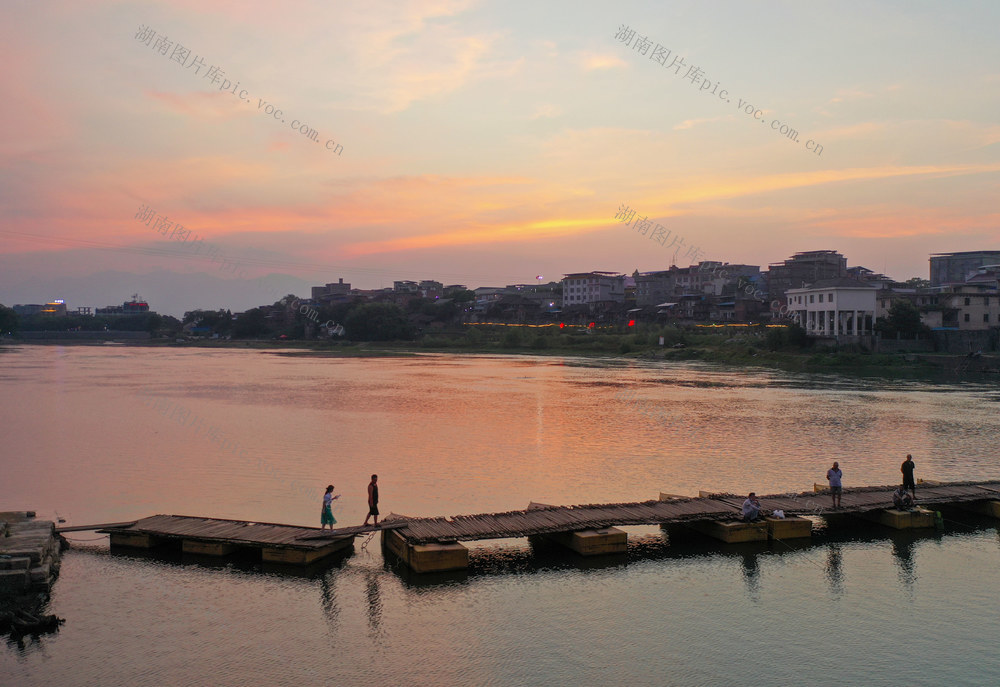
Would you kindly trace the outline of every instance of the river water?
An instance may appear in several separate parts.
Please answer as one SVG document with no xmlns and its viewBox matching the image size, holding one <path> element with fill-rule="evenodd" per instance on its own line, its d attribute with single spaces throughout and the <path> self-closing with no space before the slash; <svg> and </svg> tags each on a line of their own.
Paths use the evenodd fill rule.
<svg viewBox="0 0 1000 687">
<path fill-rule="evenodd" d="M 170 513 L 318 526 L 321 495 L 329 482 L 343 495 L 333 510 L 340 524 L 361 524 L 369 474 L 379 473 L 381 512 L 425 516 L 512 510 L 534 502 L 569 504 L 648 500 L 663 492 L 695 495 L 700 490 L 762 493 L 810 489 L 838 459 L 847 485 L 896 483 L 905 453 L 913 453 L 918 477 L 951 480 L 999 477 L 1000 386 L 867 380 L 681 364 L 547 357 L 417 355 L 409 357 L 342 359 L 278 351 L 52 345 L 0 347 L 0 510 L 32 509 L 75 525 Z M 7 685 L 243 685 L 356 684 L 415 685 L 845 685 L 1000 685 L 1000 662 L 994 640 L 1000 627 L 1000 539 L 995 521 L 947 513 L 944 531 L 897 533 L 871 525 L 819 529 L 810 544 L 725 545 L 696 540 L 669 543 L 657 528 L 629 528 L 629 554 L 616 559 L 589 561 L 520 540 L 473 544 L 469 573 L 426 578 L 407 574 L 384 562 L 377 541 L 357 540 L 354 553 L 296 576 L 235 560 L 217 563 L 109 553 L 106 537 L 74 533 L 49 607 L 67 621 L 57 634 L 0 648 L 0 683 Z"/>
</svg>

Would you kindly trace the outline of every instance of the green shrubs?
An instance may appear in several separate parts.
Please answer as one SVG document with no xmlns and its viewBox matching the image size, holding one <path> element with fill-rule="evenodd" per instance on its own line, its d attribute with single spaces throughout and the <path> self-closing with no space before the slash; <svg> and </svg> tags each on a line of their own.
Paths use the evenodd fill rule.
<svg viewBox="0 0 1000 687">
<path fill-rule="evenodd" d="M 522 336 L 520 330 L 516 328 L 507 328 L 507 331 L 503 335 L 501 342 L 501 346 L 504 348 L 519 348 L 522 344 Z"/>
</svg>

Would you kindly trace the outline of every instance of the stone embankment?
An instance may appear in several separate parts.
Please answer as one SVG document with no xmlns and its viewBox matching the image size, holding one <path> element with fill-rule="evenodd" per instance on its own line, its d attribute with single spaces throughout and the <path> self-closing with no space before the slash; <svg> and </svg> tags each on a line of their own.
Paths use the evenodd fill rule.
<svg viewBox="0 0 1000 687">
<path fill-rule="evenodd" d="M 22 634 L 54 630 L 61 621 L 53 616 L 45 616 L 40 613 L 48 600 L 48 595 L 58 573 L 64 540 L 55 532 L 55 524 L 50 521 L 34 519 L 34 512 L 30 511 L 15 512 L 0 512 L 0 633 L 11 631 Z"/>
</svg>

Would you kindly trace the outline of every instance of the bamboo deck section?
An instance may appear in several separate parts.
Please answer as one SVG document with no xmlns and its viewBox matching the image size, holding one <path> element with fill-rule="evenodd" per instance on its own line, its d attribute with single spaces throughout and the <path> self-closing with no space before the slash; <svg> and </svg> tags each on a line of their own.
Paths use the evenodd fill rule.
<svg viewBox="0 0 1000 687">
<path fill-rule="evenodd" d="M 731 521 L 739 518 L 744 495 L 711 494 L 691 498 L 664 496 L 667 500 L 628 503 L 551 506 L 535 504 L 524 510 L 448 517 L 412 518 L 389 515 L 377 526 L 356 526 L 325 532 L 317 528 L 173 515 L 156 515 L 130 523 L 118 523 L 102 528 L 102 532 L 123 536 L 145 536 L 161 540 L 178 540 L 274 550 L 279 549 L 308 553 L 329 550 L 334 543 L 345 543 L 358 534 L 380 530 L 395 530 L 409 545 L 508 538 L 634 525 L 656 525 L 702 521 Z M 830 495 L 813 491 L 759 496 L 763 511 L 782 509 L 788 515 L 833 515 L 868 512 L 892 507 L 891 495 L 896 485 L 844 489 L 839 509 L 832 508 Z M 917 488 L 917 506 L 928 506 L 1000 500 L 1000 481 L 980 482 L 924 483 Z"/>
<path fill-rule="evenodd" d="M 566 506 L 540 506 L 533 504 L 529 509 L 496 513 L 427 518 L 404 518 L 400 516 L 387 516 L 387 522 L 397 524 L 402 520 L 406 525 L 396 530 L 410 544 L 524 537 L 534 535 L 632 525 L 656 525 L 710 520 L 725 521 L 739 518 L 744 495 L 713 494 L 703 497 L 627 503 Z M 788 515 L 822 515 L 860 513 L 892 507 L 892 493 L 897 485 L 869 487 L 844 488 L 839 509 L 833 509 L 830 495 L 813 491 L 758 496 L 764 511 L 782 509 Z M 921 485 L 917 490 L 917 506 L 929 506 L 1000 499 L 1000 481 L 962 482 Z"/>
<path fill-rule="evenodd" d="M 331 537 L 316 541 L 304 538 L 321 532 L 318 528 L 301 527 L 288 525 L 172 515 L 154 515 L 123 526 L 112 526 L 104 528 L 100 532 L 112 534 L 141 534 L 167 540 L 173 539 L 205 541 L 247 547 L 269 547 L 308 550 L 321 549 L 331 544 Z M 353 538 L 348 533 L 337 538 Z"/>
<path fill-rule="evenodd" d="M 398 529 L 406 527 L 406 523 L 399 520 L 394 521 L 384 521 L 377 525 L 363 525 L 340 528 L 338 529 L 314 531 L 310 534 L 299 538 L 305 540 L 322 540 L 327 541 L 333 539 L 385 530 L 390 529 Z"/>
<path fill-rule="evenodd" d="M 86 531 L 91 531 L 125 527 L 135 524 L 137 521 L 126 521 L 128 522 L 106 523 L 90 525 L 71 526 L 55 527 L 55 533 L 68 533 Z"/>
</svg>

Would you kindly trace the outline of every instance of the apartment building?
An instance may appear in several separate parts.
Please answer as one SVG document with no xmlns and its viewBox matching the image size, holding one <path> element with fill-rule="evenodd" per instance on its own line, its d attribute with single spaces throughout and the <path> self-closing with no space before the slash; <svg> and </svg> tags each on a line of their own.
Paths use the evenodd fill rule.
<svg viewBox="0 0 1000 687">
<path fill-rule="evenodd" d="M 315 286 L 311 287 L 311 300 L 321 303 L 327 303 L 344 302 L 348 300 L 352 297 L 352 289 L 350 283 L 345 283 L 343 278 L 339 278 L 338 283 L 329 283 L 322 286 Z"/>
<path fill-rule="evenodd" d="M 769 266 L 768 275 L 769 298 L 786 305 L 786 292 L 791 289 L 801 289 L 822 280 L 843 278 L 847 277 L 847 259 L 837 251 L 831 250 L 799 252 L 781 263 L 774 263 Z"/>
<path fill-rule="evenodd" d="M 588 305 L 606 302 L 624 303 L 625 297 L 625 276 L 619 273 L 595 271 L 593 272 L 566 274 L 562 280 L 563 290 L 563 307 L 570 307 L 576 305 Z"/>
<path fill-rule="evenodd" d="M 993 266 L 1000 266 L 1000 250 L 984 250 L 934 254 L 930 256 L 930 278 L 931 286 L 941 286 L 953 284 L 963 284 L 982 267 Z"/>
</svg>

